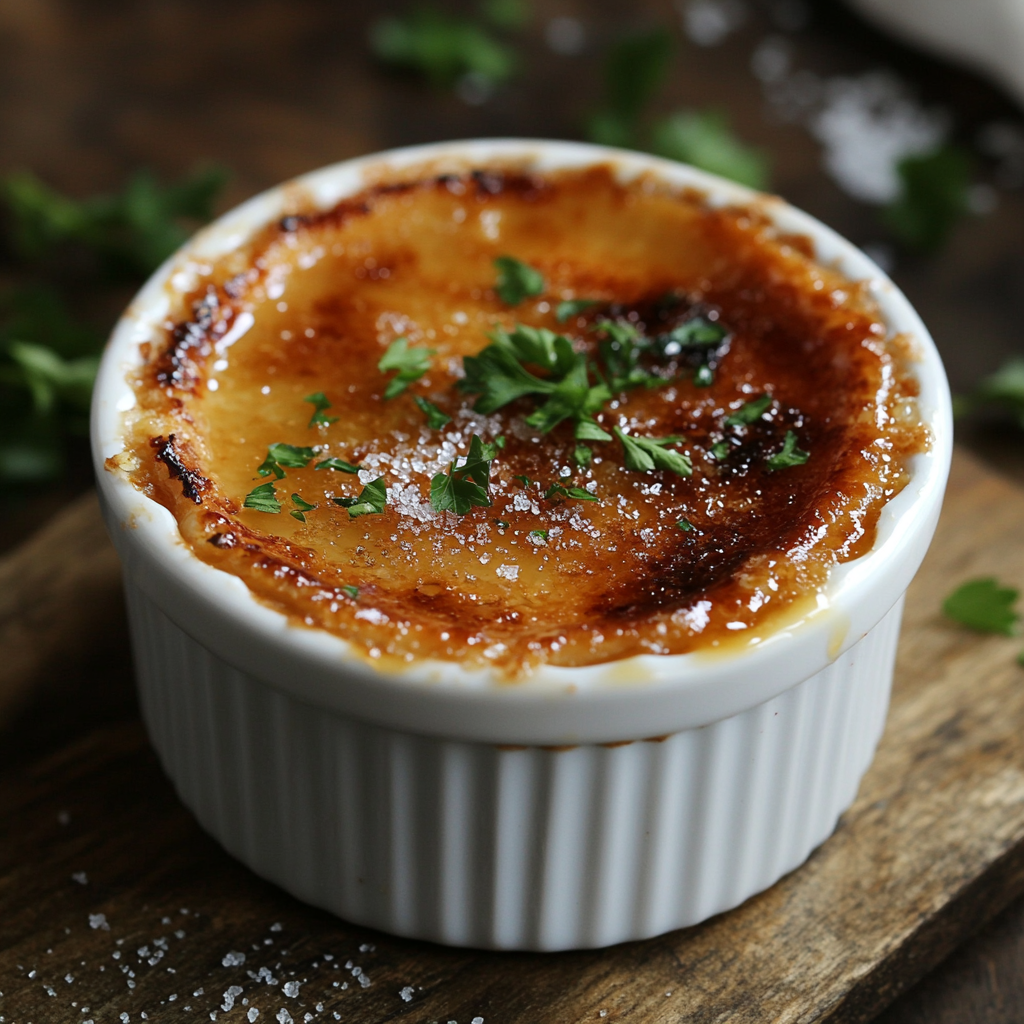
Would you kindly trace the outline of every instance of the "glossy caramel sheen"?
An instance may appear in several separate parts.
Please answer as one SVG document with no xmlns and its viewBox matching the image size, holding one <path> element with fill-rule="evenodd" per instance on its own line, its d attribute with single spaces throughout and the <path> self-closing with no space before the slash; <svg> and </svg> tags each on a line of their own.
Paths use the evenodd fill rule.
<svg viewBox="0 0 1024 1024">
<path fill-rule="evenodd" d="M 708 210 L 699 195 L 672 193 L 645 180 L 621 185 L 608 168 L 532 177 L 498 171 L 373 188 L 329 212 L 286 218 L 216 266 L 204 268 L 135 382 L 139 405 L 128 417 L 132 443 L 114 467 L 175 513 L 184 537 L 201 559 L 242 577 L 259 598 L 302 623 L 331 630 L 370 658 L 394 664 L 427 657 L 494 666 L 511 679 L 542 662 L 574 667 L 643 653 L 675 654 L 764 634 L 822 587 L 831 566 L 869 550 L 880 509 L 906 483 L 907 459 L 926 445 L 904 344 L 888 334 L 864 288 L 815 263 L 806 239 L 778 237 L 755 210 Z M 591 467 L 577 469 L 568 422 L 542 437 L 523 422 L 535 404 L 525 398 L 487 417 L 472 412 L 473 397 L 456 390 L 464 356 L 479 352 L 492 325 L 521 322 L 566 332 L 579 350 L 594 350 L 594 315 L 616 313 L 655 333 L 660 295 L 684 296 L 672 315 L 715 316 L 731 332 L 712 387 L 696 387 L 685 361 L 661 366 L 666 385 L 622 392 L 596 419 L 642 436 L 684 435 L 694 475 L 628 471 L 619 442 L 595 443 Z M 507 439 L 492 467 L 491 507 L 438 515 L 428 505 L 430 478 L 466 452 L 472 433 Z M 281 515 L 241 508 L 270 443 L 306 446 L 362 466 L 361 476 L 293 468 L 276 486 Z M 428 375 L 388 402 L 377 362 L 399 335 L 437 352 Z M 493 259 L 510 253 L 544 273 L 546 292 L 511 309 L 496 297 Z M 775 401 L 763 420 L 731 432 L 741 444 L 722 462 L 709 453 L 731 411 L 765 392 Z M 378 475 L 388 481 L 387 511 L 354 519 L 329 498 L 353 495 Z M 769 473 L 765 460 L 780 449 L 788 429 L 811 454 L 807 464 Z M 566 297 L 592 297 L 609 305 L 559 326 L 553 306 Z M 545 500 L 541 494 L 554 481 L 595 490 L 599 503 Z M 338 422 L 310 429 L 308 393 L 324 391 Z M 431 431 L 412 398 L 426 396 L 454 418 L 446 428 Z M 317 506 L 302 523 L 288 515 L 293 491 Z"/>
</svg>

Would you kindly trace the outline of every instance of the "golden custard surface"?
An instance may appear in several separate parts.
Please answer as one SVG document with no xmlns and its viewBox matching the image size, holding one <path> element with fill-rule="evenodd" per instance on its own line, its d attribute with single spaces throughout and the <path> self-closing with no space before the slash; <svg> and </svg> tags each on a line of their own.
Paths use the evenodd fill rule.
<svg viewBox="0 0 1024 1024">
<path fill-rule="evenodd" d="M 865 288 L 814 262 L 806 239 L 779 236 L 754 209 L 709 210 L 699 194 L 671 192 L 646 180 L 620 184 L 608 167 L 533 176 L 498 170 L 373 187 L 330 211 L 284 218 L 215 266 L 200 268 L 196 290 L 178 298 L 164 338 L 144 348 L 145 363 L 133 382 L 139 404 L 128 416 L 129 448 L 110 465 L 175 514 L 184 538 L 200 559 L 241 577 L 259 598 L 298 622 L 331 630 L 376 662 L 397 665 L 426 657 L 494 667 L 511 680 L 543 662 L 576 667 L 646 653 L 679 654 L 765 633 L 823 586 L 831 566 L 869 550 L 880 510 L 906 483 L 908 458 L 926 446 L 905 342 L 888 334 Z M 522 323 L 561 332 L 597 363 L 598 322 L 606 317 L 652 336 L 698 315 L 729 332 L 713 355 L 714 383 L 698 387 L 692 353 L 662 357 L 655 370 L 662 382 L 617 393 L 594 417 L 603 428 L 643 437 L 679 436 L 693 475 L 626 469 L 621 442 L 586 442 L 594 457 L 580 467 L 571 422 L 542 435 L 524 422 L 537 403 L 524 397 L 487 416 L 473 411 L 476 396 L 458 390 L 465 357 L 484 349 L 493 326 Z M 438 513 L 430 507 L 430 479 L 468 451 L 472 435 L 505 441 L 492 464 L 489 507 Z M 428 373 L 389 401 L 377 362 L 396 337 L 435 351 Z M 510 308 L 495 293 L 495 258 L 509 254 L 542 272 L 545 291 Z M 273 443 L 317 448 L 316 460 L 277 479 L 256 474 Z M 388 487 L 386 511 L 354 518 L 331 498 L 352 497 L 379 476 Z M 791 430 L 809 457 L 805 464 L 769 470 Z M 279 515 L 242 507 L 248 492 L 274 482 Z M 768 410 L 751 424 L 727 425 L 725 419 L 764 394 Z M 596 299 L 596 305 L 560 324 L 554 317 L 559 300 Z M 452 419 L 442 429 L 431 429 L 413 396 L 427 398 Z M 543 496 L 555 482 L 591 491 L 598 502 Z M 334 423 L 309 426 L 315 392 L 325 393 Z M 360 465 L 359 476 L 313 467 L 329 457 Z M 292 493 L 316 507 L 293 519 Z"/>
</svg>

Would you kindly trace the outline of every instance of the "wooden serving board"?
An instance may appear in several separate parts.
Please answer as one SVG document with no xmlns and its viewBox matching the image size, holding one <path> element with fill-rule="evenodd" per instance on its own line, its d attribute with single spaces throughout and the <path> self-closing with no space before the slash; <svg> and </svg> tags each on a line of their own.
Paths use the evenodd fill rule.
<svg viewBox="0 0 1024 1024">
<path fill-rule="evenodd" d="M 136 721 L 100 729 L 27 769 L 9 769 L 0 779 L 0 1015 L 6 1024 L 82 1021 L 314 1021 L 521 1024 L 690 1021 L 860 1021 L 869 1019 L 1024 888 L 1024 671 L 1015 660 L 1023 641 L 973 635 L 940 617 L 940 599 L 959 581 L 985 573 L 1024 583 L 1024 494 L 959 452 L 937 538 L 908 598 L 892 708 L 878 755 L 839 830 L 801 868 L 740 908 L 692 929 L 602 951 L 538 955 L 481 953 L 403 941 L 355 927 L 304 906 L 259 879 L 218 849 L 177 801 Z"/>
</svg>

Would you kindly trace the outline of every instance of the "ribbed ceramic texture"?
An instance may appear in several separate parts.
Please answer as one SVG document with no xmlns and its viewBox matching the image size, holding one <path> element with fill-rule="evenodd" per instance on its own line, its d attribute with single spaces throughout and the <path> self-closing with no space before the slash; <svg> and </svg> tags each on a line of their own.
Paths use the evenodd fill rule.
<svg viewBox="0 0 1024 1024">
<path fill-rule="evenodd" d="M 760 706 L 712 725 L 653 740 L 562 749 L 511 748 L 418 736 L 362 723 L 303 703 L 225 663 L 191 639 L 129 581 L 127 589 L 143 711 L 153 741 L 182 798 L 209 832 L 253 870 L 305 900 L 350 920 L 394 933 L 456 945 L 546 950 L 605 946 L 686 926 L 737 905 L 797 866 L 828 836 L 854 797 L 881 733 L 888 702 L 902 600 L 867 636 L 827 669 Z"/>
</svg>

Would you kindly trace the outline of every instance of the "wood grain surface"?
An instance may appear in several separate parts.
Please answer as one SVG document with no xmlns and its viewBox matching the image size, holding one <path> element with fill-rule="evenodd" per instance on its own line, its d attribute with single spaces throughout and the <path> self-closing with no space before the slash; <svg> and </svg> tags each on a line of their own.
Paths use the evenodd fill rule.
<svg viewBox="0 0 1024 1024">
<path fill-rule="evenodd" d="M 0 714 L 0 727 L 12 720 L 29 698 L 32 688 L 59 677 L 68 664 L 82 659 L 83 654 L 113 641 L 123 620 L 120 565 L 101 518 L 97 497 L 92 490 L 64 508 L 31 537 L 0 559 Z"/>
<path fill-rule="evenodd" d="M 1024 493 L 959 451 L 937 538 L 908 598 L 892 707 L 882 744 L 855 803 L 834 834 L 804 865 L 767 892 L 704 925 L 604 951 L 541 955 L 480 953 L 399 940 L 346 924 L 287 897 L 221 852 L 178 803 L 135 722 L 99 728 L 41 761 L 0 775 L 0 1012 L 9 1024 L 95 1020 L 345 1021 L 360 1024 L 397 1020 L 500 1024 L 566 1024 L 578 1021 L 866 1021 L 1024 888 L 1024 671 L 1015 663 L 1020 641 L 969 633 L 941 618 L 938 603 L 953 583 L 982 573 L 1024 580 Z"/>
</svg>

